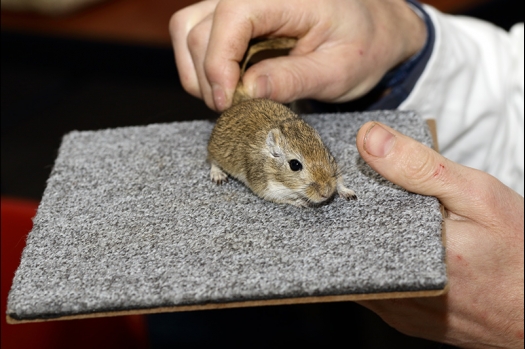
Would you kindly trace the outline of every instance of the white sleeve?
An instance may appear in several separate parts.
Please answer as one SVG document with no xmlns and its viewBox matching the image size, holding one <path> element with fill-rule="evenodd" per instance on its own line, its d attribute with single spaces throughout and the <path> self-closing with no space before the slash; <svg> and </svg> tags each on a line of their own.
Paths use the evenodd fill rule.
<svg viewBox="0 0 525 349">
<path fill-rule="evenodd" d="M 435 43 L 432 54 L 423 73 L 408 97 L 398 108 L 404 110 L 416 110 L 425 118 L 432 118 L 436 120 L 439 146 L 442 154 L 453 161 L 482 170 L 493 175 L 523 196 L 524 190 L 524 28 L 523 23 L 514 26 L 510 33 L 489 23 L 467 17 L 446 15 L 429 6 L 424 6 L 435 28 Z"/>
</svg>

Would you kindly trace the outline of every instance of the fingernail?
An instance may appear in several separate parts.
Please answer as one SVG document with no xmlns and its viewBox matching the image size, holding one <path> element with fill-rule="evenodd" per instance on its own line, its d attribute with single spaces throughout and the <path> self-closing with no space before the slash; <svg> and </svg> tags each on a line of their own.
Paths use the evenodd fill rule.
<svg viewBox="0 0 525 349">
<path fill-rule="evenodd" d="M 364 141 L 364 149 L 371 155 L 378 157 L 384 157 L 389 154 L 395 142 L 395 136 L 384 128 L 378 124 L 374 123 L 368 130 L 365 136 Z"/>
<path fill-rule="evenodd" d="M 254 94 L 255 98 L 268 98 L 271 94 L 271 86 L 267 75 L 264 75 L 260 76 L 256 79 L 255 88 Z"/>
<path fill-rule="evenodd" d="M 219 85 L 217 84 L 213 84 L 212 86 L 212 90 L 213 98 L 215 106 L 218 111 L 222 111 L 225 109 L 226 101 L 226 95 L 223 88 Z"/>
</svg>

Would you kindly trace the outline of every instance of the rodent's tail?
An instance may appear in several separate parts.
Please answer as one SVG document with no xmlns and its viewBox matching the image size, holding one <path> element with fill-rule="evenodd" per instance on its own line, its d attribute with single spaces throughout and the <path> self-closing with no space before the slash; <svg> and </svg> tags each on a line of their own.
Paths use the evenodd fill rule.
<svg viewBox="0 0 525 349">
<path fill-rule="evenodd" d="M 240 65 L 241 70 L 240 75 L 240 79 L 235 90 L 232 103 L 233 105 L 252 98 L 247 93 L 242 82 L 243 76 L 248 64 L 254 55 L 262 51 L 274 51 L 274 54 L 269 54 L 269 57 L 282 55 L 286 49 L 286 53 L 296 45 L 297 41 L 295 38 L 284 37 L 280 38 L 265 39 L 250 44 L 248 49 Z"/>
<path fill-rule="evenodd" d="M 251 98 L 247 93 L 242 82 L 242 77 L 241 79 L 238 83 L 236 89 L 235 89 L 232 101 L 232 105 L 235 105 L 246 100 L 252 99 Z"/>
</svg>

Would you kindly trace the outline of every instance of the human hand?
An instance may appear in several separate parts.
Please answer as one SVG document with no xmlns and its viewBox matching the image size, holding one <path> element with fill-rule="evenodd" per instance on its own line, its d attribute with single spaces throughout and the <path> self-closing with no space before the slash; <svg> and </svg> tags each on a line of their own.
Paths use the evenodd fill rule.
<svg viewBox="0 0 525 349">
<path fill-rule="evenodd" d="M 364 160 L 376 171 L 386 178 L 411 192 L 435 196 L 441 201 L 447 213 L 444 223 L 446 239 L 449 292 L 441 297 L 366 301 L 359 303 L 375 312 L 394 328 L 406 334 L 469 348 L 524 348 L 524 198 L 494 178 L 483 172 L 454 163 L 419 143 L 381 124 L 368 122 L 360 130 L 357 136 L 357 147 Z"/>
<path fill-rule="evenodd" d="M 422 48 L 426 39 L 426 25 L 408 6 L 404 0 L 370 0 L 366 1 L 350 0 L 306 1 L 296 0 L 206 0 L 183 9 L 174 14 L 170 21 L 170 30 L 179 74 L 183 87 L 192 95 L 203 99 L 210 108 L 221 111 L 231 105 L 232 96 L 240 76 L 239 64 L 247 48 L 250 39 L 258 37 L 298 37 L 297 45 L 288 56 L 264 60 L 252 66 L 243 77 L 243 84 L 251 97 L 268 98 L 284 103 L 306 97 L 331 102 L 344 102 L 360 97 L 372 89 L 388 71 L 409 58 Z"/>
</svg>

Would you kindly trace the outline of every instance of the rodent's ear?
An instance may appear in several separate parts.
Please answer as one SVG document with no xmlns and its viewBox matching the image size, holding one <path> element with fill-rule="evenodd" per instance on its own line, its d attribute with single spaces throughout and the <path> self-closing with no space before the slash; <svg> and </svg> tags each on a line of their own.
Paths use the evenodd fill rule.
<svg viewBox="0 0 525 349">
<path fill-rule="evenodd" d="M 271 129 L 268 134 L 266 140 L 266 144 L 268 152 L 274 157 L 283 157 L 284 155 L 283 147 L 282 147 L 284 139 L 283 140 L 283 135 L 279 129 Z"/>
</svg>

